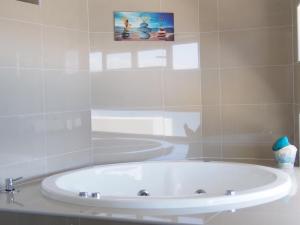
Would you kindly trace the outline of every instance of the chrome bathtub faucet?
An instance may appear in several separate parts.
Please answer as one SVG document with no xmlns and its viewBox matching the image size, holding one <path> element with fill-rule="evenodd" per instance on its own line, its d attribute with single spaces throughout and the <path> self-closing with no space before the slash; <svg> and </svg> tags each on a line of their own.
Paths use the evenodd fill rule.
<svg viewBox="0 0 300 225">
<path fill-rule="evenodd" d="M 5 179 L 5 191 L 7 192 L 11 192 L 15 191 L 15 182 L 20 180 L 24 178 L 23 177 L 19 177 L 17 178 L 9 178 Z"/>
</svg>

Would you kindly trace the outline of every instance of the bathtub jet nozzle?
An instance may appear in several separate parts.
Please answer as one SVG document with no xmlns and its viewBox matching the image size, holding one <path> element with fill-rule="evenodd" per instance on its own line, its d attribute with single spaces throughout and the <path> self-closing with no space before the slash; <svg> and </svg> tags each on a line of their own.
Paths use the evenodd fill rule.
<svg viewBox="0 0 300 225">
<path fill-rule="evenodd" d="M 195 193 L 200 195 L 205 194 L 206 194 L 206 191 L 202 189 L 200 189 L 195 192 Z"/>
<path fill-rule="evenodd" d="M 233 196 L 237 194 L 236 193 L 234 190 L 227 190 L 225 193 L 225 195 L 229 196 Z"/>
<path fill-rule="evenodd" d="M 88 198 L 88 192 L 79 192 L 79 196 L 84 198 Z"/>
<path fill-rule="evenodd" d="M 95 192 L 94 194 L 93 192 L 91 196 L 93 197 L 91 198 L 100 199 L 101 196 L 99 192 Z"/>
<path fill-rule="evenodd" d="M 144 190 L 140 190 L 138 193 L 138 196 L 150 196 L 150 194 L 147 190 L 143 189 Z"/>
</svg>

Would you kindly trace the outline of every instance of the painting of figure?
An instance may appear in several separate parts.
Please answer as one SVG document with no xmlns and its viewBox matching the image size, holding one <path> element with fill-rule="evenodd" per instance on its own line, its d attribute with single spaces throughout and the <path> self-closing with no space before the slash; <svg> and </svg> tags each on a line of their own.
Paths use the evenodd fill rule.
<svg viewBox="0 0 300 225">
<path fill-rule="evenodd" d="M 174 13 L 150 12 L 119 12 L 114 12 L 114 37 L 115 41 L 174 41 Z"/>
</svg>

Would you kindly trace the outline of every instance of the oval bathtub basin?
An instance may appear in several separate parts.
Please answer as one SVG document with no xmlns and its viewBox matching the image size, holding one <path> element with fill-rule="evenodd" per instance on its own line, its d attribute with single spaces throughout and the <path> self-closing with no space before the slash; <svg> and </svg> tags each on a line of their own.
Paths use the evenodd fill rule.
<svg viewBox="0 0 300 225">
<path fill-rule="evenodd" d="M 168 162 L 163 161 L 159 162 L 149 162 L 118 164 L 99 166 L 92 167 L 63 173 L 46 178 L 42 183 L 42 193 L 49 198 L 65 202 L 82 205 L 96 207 L 151 210 L 163 209 L 196 209 L 199 213 L 220 211 L 243 208 L 262 204 L 280 199 L 288 195 L 292 187 L 292 183 L 288 174 L 276 169 L 261 166 L 235 163 L 213 162 L 187 161 L 174 161 Z"/>
</svg>

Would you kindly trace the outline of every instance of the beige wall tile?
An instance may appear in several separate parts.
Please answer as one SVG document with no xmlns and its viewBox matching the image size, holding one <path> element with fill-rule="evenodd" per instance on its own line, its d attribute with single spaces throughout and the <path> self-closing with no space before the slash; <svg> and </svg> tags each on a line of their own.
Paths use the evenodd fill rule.
<svg viewBox="0 0 300 225">
<path fill-rule="evenodd" d="M 186 1 L 178 0 L 161 0 L 161 10 L 164 12 L 173 12 L 175 15 L 175 31 L 176 33 L 185 32 L 198 32 L 199 30 L 199 13 L 198 9 L 199 5 L 198 0 L 184 0 Z"/>
<path fill-rule="evenodd" d="M 250 1 L 246 0 L 220 0 L 220 23 L 221 29 L 236 29 L 241 28 L 273 26 L 290 25 L 291 23 L 291 0 L 254 0 Z"/>
<path fill-rule="evenodd" d="M 271 142 L 275 142 L 276 139 L 281 136 L 286 135 L 292 140 L 293 138 L 294 127 L 293 114 L 293 105 L 291 104 L 273 104 L 275 105 L 265 106 L 265 119 L 264 117 L 265 125 L 265 132 L 269 134 L 271 139 Z"/>
<path fill-rule="evenodd" d="M 25 3 L 20 1 L 5 0 L 1 0 L 0 15 L 0 17 L 2 17 L 19 20 L 36 23 L 41 23 L 41 17 L 42 13 L 41 11 L 41 7 L 37 5 Z"/>
<path fill-rule="evenodd" d="M 73 169 L 87 166 L 91 165 L 91 156 L 90 151 L 83 151 L 81 152 L 74 152 L 63 155 L 61 155 L 50 157 L 47 158 L 47 173 L 51 173 L 58 172 L 69 169 Z"/>
<path fill-rule="evenodd" d="M 274 158 L 272 148 L 272 143 L 227 143 L 223 144 L 223 154 L 224 158 L 248 158 L 267 159 L 272 159 Z"/>
<path fill-rule="evenodd" d="M 175 70 L 200 70 L 201 65 L 201 61 L 200 54 L 201 48 L 200 35 L 197 33 L 179 33 L 181 34 L 176 34 L 176 38 L 174 42 L 162 42 L 162 49 L 166 49 L 167 57 L 166 56 L 167 64 L 167 68 Z"/>
<path fill-rule="evenodd" d="M 125 45 L 124 42 L 118 42 L 114 41 L 112 33 L 91 33 L 90 36 L 91 43 L 90 64 L 90 72 L 99 72 L 107 70 L 115 70 L 119 69 L 126 70 L 135 70 L 139 69 L 146 70 L 155 70 L 158 68 L 166 67 L 169 60 L 167 49 L 161 42 L 127 42 Z"/>
<path fill-rule="evenodd" d="M 42 61 L 42 31 L 41 26 L 25 23 L 8 20 L 0 19 L 0 28 L 1 32 L 0 41 L 0 66 L 10 66 L 33 67 L 41 67 Z"/>
<path fill-rule="evenodd" d="M 213 160 L 217 159 L 222 160 L 223 160 L 222 147 L 221 148 L 222 144 L 221 142 L 215 142 L 211 143 L 203 143 L 203 156 L 204 158 L 209 160 L 211 158 Z"/>
<path fill-rule="evenodd" d="M 12 68 L 0 68 L 0 103 L 0 116 L 8 116 L 12 115 L 23 114 L 42 113 L 43 111 L 43 74 L 42 70 L 36 69 L 20 69 L 20 70 Z"/>
<path fill-rule="evenodd" d="M 240 105 L 230 106 L 230 105 L 222 107 L 222 118 L 223 140 L 227 143 L 271 143 L 275 141 L 278 137 L 284 135 L 293 136 L 293 117 L 292 104 L 275 104 L 273 105 Z"/>
<path fill-rule="evenodd" d="M 123 109 L 119 108 L 111 109 L 100 109 L 92 109 L 92 145 L 94 150 L 103 149 L 116 148 L 116 151 L 121 151 L 120 147 L 126 147 L 126 149 L 122 152 L 125 153 L 129 150 L 134 153 L 135 150 L 140 147 L 159 147 L 162 143 L 165 132 L 164 126 L 165 127 L 164 112 L 161 108 L 139 108 Z M 106 150 L 102 153 L 106 153 L 110 150 Z"/>
<path fill-rule="evenodd" d="M 89 111 L 84 111 L 80 112 L 58 113 L 50 114 L 46 115 L 46 135 L 47 139 L 46 148 L 47 157 L 52 156 L 65 154 L 73 152 L 84 151 L 90 149 L 91 141 L 91 116 Z"/>
<path fill-rule="evenodd" d="M 203 125 L 202 132 L 203 132 L 202 136 L 203 148 L 203 157 L 222 158 L 221 146 L 222 144 L 221 114 L 221 108 L 218 106 L 203 106 L 203 119 L 202 117 Z"/>
<path fill-rule="evenodd" d="M 201 105 L 201 74 L 198 70 L 194 71 L 183 70 L 181 71 L 168 70 L 164 70 L 163 74 L 164 82 L 164 102 L 166 106 L 186 106 Z"/>
<path fill-rule="evenodd" d="M 87 31 L 88 29 L 87 0 L 43 0 L 41 6 L 42 7 L 43 23 L 46 25 L 63 27 L 82 30 Z"/>
<path fill-rule="evenodd" d="M 92 73 L 93 72 L 112 69 L 133 70 L 139 69 L 148 70 L 155 70 L 158 68 L 167 68 L 175 70 L 200 70 L 200 40 L 198 34 L 178 34 L 175 42 L 129 42 L 125 44 L 122 42 L 115 42 L 113 39 L 112 34 L 103 34 L 95 33 L 91 35 L 91 51 L 90 58 L 92 59 L 90 65 Z"/>
<path fill-rule="evenodd" d="M 0 179 L 3 180 L 7 179 L 9 177 L 15 178 L 18 177 L 22 177 L 25 179 L 30 179 L 34 178 L 39 177 L 46 174 L 46 161 L 43 157 L 43 159 L 30 160 L 30 161 L 25 162 L 19 161 L 18 163 L 10 164 L 12 165 L 2 166 L 0 168 Z"/>
<path fill-rule="evenodd" d="M 238 105 L 234 106 L 222 106 L 222 120 L 223 138 L 225 142 L 234 143 L 238 142 L 239 143 L 256 143 L 270 141 L 270 134 L 265 132 L 265 127 L 266 125 L 264 120 L 265 116 L 265 111 L 264 106 L 258 105 Z"/>
<path fill-rule="evenodd" d="M 86 32 L 67 30 L 59 28 L 46 27 L 44 31 L 44 59 L 45 67 L 51 69 L 64 69 L 67 71 L 76 71 L 82 69 L 89 69 L 89 58 L 88 33 Z"/>
<path fill-rule="evenodd" d="M 203 135 L 202 139 L 204 143 L 220 143 L 222 131 L 221 128 L 221 114 L 220 107 L 218 106 L 205 106 L 204 105 L 202 113 L 203 112 L 202 118 L 203 122 Z"/>
<path fill-rule="evenodd" d="M 45 111 L 48 112 L 73 111 L 78 110 L 90 110 L 90 79 L 89 72 L 85 71 L 80 71 L 69 73 L 59 70 L 44 70 L 45 80 Z"/>
<path fill-rule="evenodd" d="M 158 107 L 162 106 L 162 80 L 161 76 L 160 71 L 133 71 L 112 71 L 114 70 L 101 73 L 96 73 L 92 75 L 92 107 L 96 109 L 106 107 L 118 108 L 143 107 Z"/>
<path fill-rule="evenodd" d="M 218 0 L 199 0 L 199 14 L 200 32 L 218 31 L 217 30 L 219 29 L 218 18 Z"/>
<path fill-rule="evenodd" d="M 293 83 L 292 68 L 288 66 L 278 67 L 249 68 L 229 69 L 221 70 L 221 76 L 222 84 L 221 88 L 222 92 L 222 104 L 255 104 L 278 103 L 292 103 L 293 99 Z"/>
<path fill-rule="evenodd" d="M 191 143 L 198 143 L 202 136 L 203 113 L 201 107 L 173 107 L 171 108 L 166 108 L 164 116 L 165 120 L 165 123 L 164 127 L 165 131 L 165 137 L 167 141 L 174 143 L 184 143 L 182 144 Z"/>
<path fill-rule="evenodd" d="M 44 122 L 42 116 L 17 116 L 15 117 L 4 117 L 0 118 L 0 158 L 0 162 L 1 166 L 7 166 L 11 164 L 28 162 L 45 157 L 44 141 L 45 139 L 45 127 Z"/>
<path fill-rule="evenodd" d="M 202 33 L 200 36 L 200 54 L 201 58 L 200 62 L 201 66 L 202 69 L 213 68 L 218 68 L 219 66 L 219 35 L 216 31 L 211 33 Z"/>
<path fill-rule="evenodd" d="M 219 70 L 215 69 L 211 69 L 213 70 L 202 70 L 201 73 L 201 78 L 202 104 L 205 105 L 218 105 L 220 102 L 220 87 Z"/>
<path fill-rule="evenodd" d="M 291 34 L 292 36 L 291 28 L 276 28 L 272 29 L 262 29 L 241 31 L 223 32 L 221 34 L 221 66 L 224 67 L 250 66 L 265 65 L 277 65 L 288 64 L 292 62 L 292 53 Z"/>
<path fill-rule="evenodd" d="M 90 30 L 92 32 L 113 32 L 114 28 L 114 24 L 113 13 L 115 11 L 160 11 L 160 0 L 142 0 L 144 1 L 136 0 L 100 0 L 102 1 L 96 0 L 88 0 L 89 4 Z"/>
</svg>

